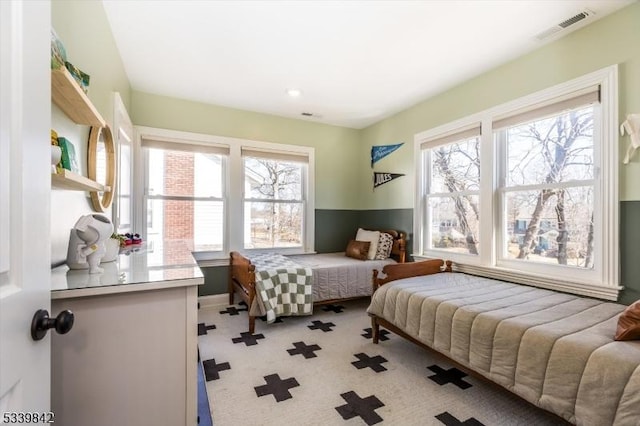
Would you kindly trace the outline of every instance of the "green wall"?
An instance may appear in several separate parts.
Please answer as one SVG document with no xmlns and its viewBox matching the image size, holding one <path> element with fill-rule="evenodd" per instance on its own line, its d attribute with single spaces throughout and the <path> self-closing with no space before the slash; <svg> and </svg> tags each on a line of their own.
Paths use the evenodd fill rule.
<svg viewBox="0 0 640 426">
<path fill-rule="evenodd" d="M 119 92 L 125 105 L 129 108 L 130 98 L 130 86 L 101 1 L 92 0 L 84 1 L 53 0 L 51 4 L 52 20 L 51 25 L 64 45 L 69 62 L 90 75 L 90 82 L 88 96 L 96 108 L 109 124 L 113 125 L 113 92 Z M 93 212 L 87 193 L 79 191 L 53 190 L 51 197 L 51 263 L 56 266 L 65 262 L 70 231 L 79 217 Z M 52 104 L 52 128 L 74 144 L 83 176 L 88 174 L 86 161 L 89 127 L 75 124 L 56 106 Z"/>
<path fill-rule="evenodd" d="M 211 267 L 201 268 L 204 276 L 204 285 L 199 286 L 198 291 L 198 296 L 205 296 L 223 294 L 228 293 L 228 285 L 229 267 L 225 266 L 220 266 L 216 267 Z M 238 301 L 236 296 L 236 302 Z"/>
<path fill-rule="evenodd" d="M 105 12 L 101 1 L 91 0 L 52 0 L 52 25 L 63 42 L 68 56 L 68 60 L 91 76 L 88 96 L 98 110 L 109 123 L 113 123 L 113 92 L 120 92 L 123 102 L 128 109 L 130 105 L 130 85 Z"/>
<path fill-rule="evenodd" d="M 619 64 L 619 114 L 622 119 L 626 114 L 640 111 L 640 4 L 634 4 L 546 46 L 468 81 L 362 130 L 359 159 L 365 158 L 371 146 L 401 142 L 406 142 L 403 147 L 376 165 L 376 170 L 408 174 L 372 192 L 362 190 L 361 209 L 406 208 L 413 207 L 413 195 L 415 168 L 413 153 L 413 139 L 415 134 L 549 87 L 614 64 Z M 640 163 L 640 156 L 636 156 L 632 164 L 620 167 L 620 200 L 640 200 Z M 368 162 L 358 161 L 362 181 L 370 178 L 371 173 Z M 630 140 L 626 137 L 621 139 L 620 151 L 624 152 Z"/>
<path fill-rule="evenodd" d="M 315 208 L 358 209 L 359 205 L 358 169 L 354 166 L 353 159 L 358 155 L 359 141 L 359 130 L 352 129 L 240 110 L 133 91 L 130 113 L 134 124 L 153 127 L 261 141 L 315 147 Z"/>
<path fill-rule="evenodd" d="M 640 201 L 625 201 L 620 203 L 620 224 L 621 234 L 620 238 L 621 266 L 621 274 L 620 281 L 626 287 L 618 299 L 622 303 L 629 304 L 640 299 L 640 262 L 637 260 L 640 259 Z"/>
<path fill-rule="evenodd" d="M 413 238 L 411 232 L 413 217 L 413 209 L 354 210 L 326 210 L 316 209 L 315 216 L 315 248 L 318 253 L 338 252 L 344 251 L 350 239 L 354 239 L 358 228 L 385 230 L 396 230 L 408 233 L 407 239 Z"/>
</svg>

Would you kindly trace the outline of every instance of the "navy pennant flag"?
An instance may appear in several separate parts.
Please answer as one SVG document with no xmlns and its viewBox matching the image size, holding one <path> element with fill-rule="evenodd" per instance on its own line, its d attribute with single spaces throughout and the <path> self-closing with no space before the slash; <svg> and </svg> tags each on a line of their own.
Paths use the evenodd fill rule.
<svg viewBox="0 0 640 426">
<path fill-rule="evenodd" d="M 399 177 L 404 176 L 404 174 L 388 173 L 374 172 L 373 180 L 374 186 L 373 184 L 374 189 L 377 187 L 387 183 Z"/>
<path fill-rule="evenodd" d="M 371 151 L 371 167 L 373 168 L 374 163 L 375 163 L 396 150 L 404 144 L 402 143 L 398 143 L 400 144 L 388 145 L 376 146 L 372 146 Z"/>
</svg>

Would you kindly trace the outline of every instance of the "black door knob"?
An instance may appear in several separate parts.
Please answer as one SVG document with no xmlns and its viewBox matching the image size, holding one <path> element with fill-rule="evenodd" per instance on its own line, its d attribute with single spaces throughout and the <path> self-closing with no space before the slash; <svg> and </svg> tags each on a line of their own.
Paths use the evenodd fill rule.
<svg viewBox="0 0 640 426">
<path fill-rule="evenodd" d="M 70 331 L 74 323 L 74 314 L 69 310 L 65 310 L 59 313 L 55 319 L 50 318 L 47 310 L 39 309 L 34 315 L 31 326 L 31 337 L 36 341 L 43 339 L 50 328 L 55 328 L 56 332 L 60 334 L 65 334 Z"/>
</svg>

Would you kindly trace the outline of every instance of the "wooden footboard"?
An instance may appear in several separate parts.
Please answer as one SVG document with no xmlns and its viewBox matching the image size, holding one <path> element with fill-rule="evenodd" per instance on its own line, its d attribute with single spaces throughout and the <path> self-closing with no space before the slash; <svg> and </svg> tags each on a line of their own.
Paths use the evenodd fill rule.
<svg viewBox="0 0 640 426">
<path fill-rule="evenodd" d="M 391 264 L 384 266 L 381 272 L 374 270 L 373 280 L 374 282 L 374 291 L 382 285 L 388 282 L 400 279 L 412 277 L 452 271 L 452 265 L 451 261 L 444 261 L 440 259 L 420 261 L 419 262 Z"/>
<path fill-rule="evenodd" d="M 444 261 L 440 259 L 430 260 L 410 263 L 385 265 L 380 273 L 377 269 L 373 271 L 373 285 L 372 298 L 377 289 L 381 286 L 389 282 L 405 278 L 428 275 L 446 272 L 452 272 L 452 266 L 451 261 Z M 388 323 L 374 315 L 370 314 L 371 318 L 373 343 L 377 344 L 379 340 L 379 336 L 380 324 L 388 328 Z M 403 333 L 403 338 L 408 336 Z M 394 332 L 400 331 L 395 328 Z"/>
<path fill-rule="evenodd" d="M 256 295 L 255 284 L 255 266 L 245 257 L 241 254 L 235 251 L 230 253 L 230 257 L 229 280 L 228 284 L 229 302 L 230 306 L 234 304 L 234 294 L 237 292 L 240 297 L 247 305 L 247 310 L 249 317 L 249 333 L 253 334 L 255 330 L 255 317 L 250 314 L 251 307 Z"/>
</svg>

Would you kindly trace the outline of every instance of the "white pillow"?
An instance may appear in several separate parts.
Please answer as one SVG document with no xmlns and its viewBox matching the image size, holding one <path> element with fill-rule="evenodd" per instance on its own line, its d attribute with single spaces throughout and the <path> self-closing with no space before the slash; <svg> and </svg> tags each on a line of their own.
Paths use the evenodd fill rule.
<svg viewBox="0 0 640 426">
<path fill-rule="evenodd" d="M 356 241 L 369 241 L 370 245 L 367 258 L 369 260 L 374 260 L 377 250 L 378 243 L 380 236 L 380 231 L 372 231 L 366 230 L 359 228 L 356 235 Z"/>
</svg>

